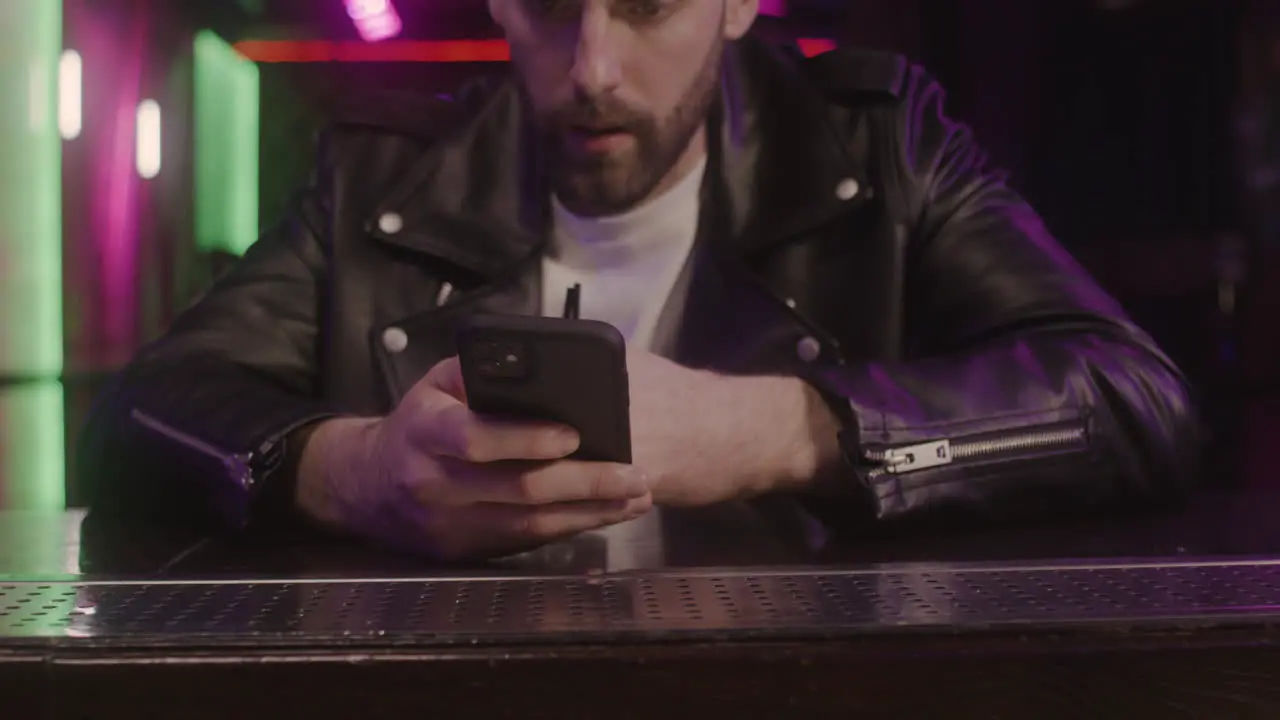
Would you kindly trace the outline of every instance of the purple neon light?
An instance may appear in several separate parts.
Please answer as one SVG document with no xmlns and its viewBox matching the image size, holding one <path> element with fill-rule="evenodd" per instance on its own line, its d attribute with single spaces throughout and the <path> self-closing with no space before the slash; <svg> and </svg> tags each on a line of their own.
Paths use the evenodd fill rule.
<svg viewBox="0 0 1280 720">
<path fill-rule="evenodd" d="M 125 346 L 134 339 L 134 314 L 137 290 L 140 235 L 140 182 L 135 173 L 136 137 L 135 127 L 138 103 L 141 99 L 141 79 L 144 63 L 143 52 L 139 49 L 146 46 L 136 27 L 134 42 L 121 43 L 116 69 L 121 73 L 117 78 L 112 137 L 104 149 L 107 155 L 100 169 L 103 173 L 98 200 L 105 203 L 97 209 L 105 221 L 98 236 L 103 285 L 104 304 L 102 318 L 104 335 L 110 346 Z"/>
<path fill-rule="evenodd" d="M 360 36 L 366 41 L 375 42 L 392 38 L 400 34 L 403 28 L 403 23 L 390 0 L 344 0 L 347 12 L 355 24 Z"/>
<path fill-rule="evenodd" d="M 759 7 L 760 14 L 772 16 L 785 16 L 788 14 L 787 9 L 787 4 L 786 0 L 760 0 Z"/>
</svg>

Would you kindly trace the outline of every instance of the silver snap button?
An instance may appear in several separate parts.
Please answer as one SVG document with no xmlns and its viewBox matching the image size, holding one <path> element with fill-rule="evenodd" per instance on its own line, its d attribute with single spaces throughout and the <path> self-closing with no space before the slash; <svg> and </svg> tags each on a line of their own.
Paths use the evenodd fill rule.
<svg viewBox="0 0 1280 720">
<path fill-rule="evenodd" d="M 382 335 L 382 342 L 385 349 L 392 354 L 403 352 L 407 347 L 409 342 L 409 338 L 407 334 L 402 328 L 395 327 L 385 329 Z"/>
<path fill-rule="evenodd" d="M 820 356 L 822 351 L 822 347 L 819 341 L 815 337 L 807 336 L 798 341 L 796 349 L 797 355 L 803 362 L 810 363 L 816 361 Z"/>
<path fill-rule="evenodd" d="M 835 192 L 837 197 L 843 201 L 849 201 L 857 197 L 860 191 L 860 185 L 856 179 L 850 178 L 846 178 L 837 185 Z"/>
<path fill-rule="evenodd" d="M 398 233 L 404 228 L 404 222 L 402 216 L 393 212 L 389 212 L 380 216 L 378 220 L 378 226 L 381 231 L 389 235 L 393 235 Z"/>
<path fill-rule="evenodd" d="M 791 309 L 795 309 L 797 307 L 797 303 L 794 298 L 786 298 L 784 302 L 787 307 Z"/>
</svg>

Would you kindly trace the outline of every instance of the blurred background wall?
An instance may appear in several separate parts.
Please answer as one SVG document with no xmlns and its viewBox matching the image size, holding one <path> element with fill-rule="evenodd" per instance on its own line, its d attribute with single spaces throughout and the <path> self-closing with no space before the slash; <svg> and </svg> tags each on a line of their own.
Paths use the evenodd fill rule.
<svg viewBox="0 0 1280 720">
<path fill-rule="evenodd" d="M 58 506 L 79 501 L 76 489 L 65 485 L 73 435 L 103 381 L 188 303 L 280 213 L 311 167 L 314 136 L 338 104 L 371 86 L 440 94 L 476 73 L 502 72 L 503 47 L 479 0 L 394 0 L 394 37 L 370 43 L 339 0 L 2 0 L 0 7 L 0 506 Z M 1207 484 L 1269 482 L 1266 446 L 1280 438 L 1272 421 L 1280 375 L 1280 347 L 1271 317 L 1280 306 L 1276 257 L 1280 242 L 1280 4 L 1267 0 L 896 0 L 775 0 L 760 30 L 778 40 L 802 38 L 811 52 L 838 41 L 905 53 L 945 81 L 954 113 L 974 126 L 977 136 L 1064 242 L 1170 350 L 1200 386 L 1223 451 Z"/>
</svg>

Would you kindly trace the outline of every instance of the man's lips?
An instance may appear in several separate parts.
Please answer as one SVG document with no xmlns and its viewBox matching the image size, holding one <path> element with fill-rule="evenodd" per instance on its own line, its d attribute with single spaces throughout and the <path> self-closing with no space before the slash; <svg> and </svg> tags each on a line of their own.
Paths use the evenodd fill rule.
<svg viewBox="0 0 1280 720">
<path fill-rule="evenodd" d="M 569 132 L 586 135 L 600 135 L 613 134 L 627 132 L 627 127 L 623 124 L 569 124 Z"/>
<path fill-rule="evenodd" d="M 570 143 L 577 148 L 590 153 L 604 153 L 621 148 L 633 139 L 633 133 L 629 132 L 625 126 L 571 126 L 568 133 Z"/>
</svg>

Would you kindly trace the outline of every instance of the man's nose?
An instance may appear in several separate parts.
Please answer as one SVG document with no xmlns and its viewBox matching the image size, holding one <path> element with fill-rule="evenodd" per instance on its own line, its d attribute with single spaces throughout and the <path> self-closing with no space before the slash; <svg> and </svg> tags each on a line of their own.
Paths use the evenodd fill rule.
<svg viewBox="0 0 1280 720">
<path fill-rule="evenodd" d="M 614 90 L 621 81 L 620 40 L 613 31 L 613 20 L 605 3 L 587 3 L 582 14 L 571 76 L 572 81 L 583 94 L 592 97 L 608 94 Z"/>
</svg>

